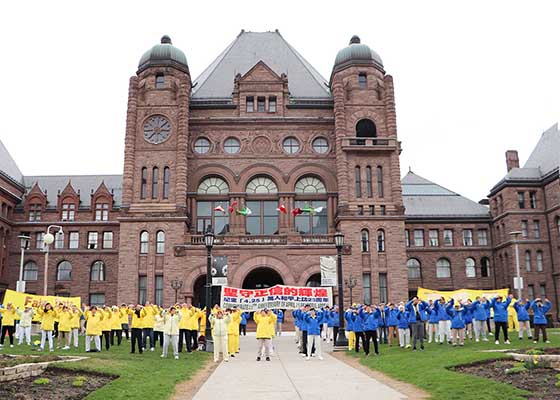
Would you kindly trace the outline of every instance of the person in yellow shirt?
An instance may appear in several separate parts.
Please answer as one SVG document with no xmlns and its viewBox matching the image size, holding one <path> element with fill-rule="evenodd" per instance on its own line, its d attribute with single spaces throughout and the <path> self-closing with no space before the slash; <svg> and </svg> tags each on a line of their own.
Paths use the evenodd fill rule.
<svg viewBox="0 0 560 400">
<path fill-rule="evenodd" d="M 212 331 L 213 342 L 214 350 L 214 362 L 218 362 L 220 353 L 222 353 L 224 361 L 227 362 L 229 360 L 228 353 L 228 326 L 231 321 L 231 317 L 228 311 L 224 314 L 224 312 L 220 309 L 210 315 L 210 320 Z"/>
<path fill-rule="evenodd" d="M 150 342 L 150 351 L 154 351 L 155 348 L 154 343 L 154 334 L 153 330 L 155 322 L 155 316 L 158 312 L 157 306 L 153 305 L 147 301 L 142 311 L 143 327 L 143 333 L 142 340 L 143 350 L 145 351 L 147 347 L 147 340 L 149 336 Z"/>
<path fill-rule="evenodd" d="M 20 321 L 19 325 L 20 327 L 20 332 L 19 341 L 18 345 L 22 345 L 25 337 L 27 345 L 31 345 L 31 330 L 34 312 L 34 310 L 31 303 L 27 303 L 24 310 L 17 309 L 17 314 L 19 315 Z"/>
<path fill-rule="evenodd" d="M 131 304 L 128 308 L 127 312 L 131 317 L 131 326 L 130 324 L 131 332 L 131 354 L 134 354 L 136 345 L 138 346 L 139 353 L 142 354 L 143 353 L 142 344 L 142 339 L 143 321 L 142 314 L 143 308 L 140 304 L 135 306 Z"/>
<path fill-rule="evenodd" d="M 196 313 L 195 311 L 196 309 L 190 304 L 185 303 L 181 304 L 180 313 L 181 317 L 179 323 L 178 352 L 182 352 L 183 342 L 186 342 L 187 352 L 192 352 L 189 328 L 189 324 Z"/>
<path fill-rule="evenodd" d="M 517 299 L 513 299 L 510 303 L 507 310 L 508 310 L 508 331 L 519 331 L 519 324 L 517 316 L 517 312 L 514 306 L 514 305 L 517 301 Z"/>
<path fill-rule="evenodd" d="M 226 312 L 229 312 L 231 316 L 231 320 L 228 326 L 228 352 L 231 357 L 235 357 L 235 353 L 239 353 L 239 327 L 241 320 L 241 311 L 235 307 L 233 310 L 228 309 Z"/>
<path fill-rule="evenodd" d="M 71 310 L 72 318 L 71 316 L 70 325 L 71 330 L 69 333 L 67 342 L 67 346 L 69 349 L 72 343 L 72 337 L 73 339 L 73 344 L 76 349 L 79 345 L 79 334 L 80 324 L 81 318 L 83 314 L 81 310 L 75 305 L 72 305 Z"/>
<path fill-rule="evenodd" d="M 129 340 L 129 317 L 126 304 L 122 303 L 120 308 L 121 314 L 121 327 L 122 331 L 124 331 L 126 339 L 127 340 Z"/>
<path fill-rule="evenodd" d="M 110 345 L 114 347 L 114 339 L 116 335 L 117 341 L 117 345 L 120 346 L 122 342 L 122 322 L 123 312 L 120 308 L 116 306 L 112 306 L 111 309 L 112 314 L 110 322 L 111 331 L 110 332 Z M 128 316 L 127 319 L 128 321 Z"/>
<path fill-rule="evenodd" d="M 267 309 L 255 312 L 253 318 L 257 326 L 256 337 L 258 342 L 257 361 L 261 361 L 261 355 L 264 348 L 264 356 L 266 357 L 266 361 L 270 361 L 271 340 L 275 335 L 276 315 L 271 311 Z"/>
<path fill-rule="evenodd" d="M 49 302 L 39 304 L 41 305 L 36 310 L 41 322 L 41 342 L 40 347 L 38 351 L 43 351 L 47 338 L 49 343 L 49 349 L 51 352 L 54 351 L 53 344 L 53 335 L 55 319 L 57 318 L 57 313 Z"/>
<path fill-rule="evenodd" d="M 0 314 L 2 314 L 2 325 L 0 341 L 0 348 L 3 347 L 6 334 L 9 334 L 10 346 L 12 349 L 14 346 L 14 341 L 15 321 L 17 316 L 16 309 L 12 303 L 7 303 L 6 308 L 0 308 Z"/>
<path fill-rule="evenodd" d="M 105 346 L 106 350 L 109 350 L 110 346 L 111 323 L 112 313 L 110 307 L 106 306 L 102 309 L 99 309 L 98 312 L 102 314 L 103 318 L 100 325 L 101 325 L 101 347 L 103 347 L 103 341 L 105 341 Z"/>
<path fill-rule="evenodd" d="M 91 307 L 86 307 L 85 318 L 87 323 L 86 327 L 85 348 L 85 352 L 91 352 L 91 340 L 93 339 L 95 344 L 96 352 L 100 352 L 102 347 L 101 345 L 100 336 L 102 333 L 102 323 L 105 317 L 104 313 L 100 309 L 99 311 L 95 305 Z"/>
<path fill-rule="evenodd" d="M 61 348 L 64 342 L 62 341 L 64 340 L 67 342 L 69 338 L 71 330 L 71 322 L 73 315 L 68 306 L 64 305 L 58 310 L 58 327 L 57 348 Z M 61 349 L 66 350 L 70 348 L 67 344 Z"/>
</svg>

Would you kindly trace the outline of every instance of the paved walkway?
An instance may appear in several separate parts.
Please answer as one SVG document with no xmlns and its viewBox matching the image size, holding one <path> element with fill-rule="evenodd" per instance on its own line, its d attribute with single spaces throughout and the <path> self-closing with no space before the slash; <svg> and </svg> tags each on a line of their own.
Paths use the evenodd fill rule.
<svg viewBox="0 0 560 400">
<path fill-rule="evenodd" d="M 256 361 L 256 351 L 257 345 L 254 333 L 250 336 L 241 337 L 241 353 L 227 363 L 222 362 L 196 394 L 193 400 L 232 400 L 243 399 L 278 400 L 295 399 L 305 400 L 309 399 L 334 400 L 346 399 L 351 400 L 371 399 L 396 400 L 407 399 L 406 396 L 327 354 L 324 354 L 324 360 L 313 358 L 307 361 L 297 353 L 293 333 L 273 339 L 275 349 L 271 362 Z M 331 351 L 331 346 L 327 346 L 327 351 Z"/>
</svg>

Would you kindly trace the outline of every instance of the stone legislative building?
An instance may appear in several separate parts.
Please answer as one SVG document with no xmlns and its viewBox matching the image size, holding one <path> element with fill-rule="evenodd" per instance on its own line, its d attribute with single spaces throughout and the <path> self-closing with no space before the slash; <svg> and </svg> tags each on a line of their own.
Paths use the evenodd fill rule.
<svg viewBox="0 0 560 400">
<path fill-rule="evenodd" d="M 279 283 L 316 286 L 320 284 L 320 256 L 337 254 L 332 235 L 338 230 L 346 236 L 343 251 L 344 277 L 356 281 L 352 301 L 369 302 L 406 300 L 420 286 L 436 289 L 512 287 L 516 269 L 513 231 L 522 231 L 518 239 L 521 268 L 527 297 L 548 296 L 557 310 L 560 269 L 560 193 L 559 170 L 560 136 L 557 125 L 544 132 L 522 168 L 515 150 L 506 152 L 507 175 L 491 189 L 487 198 L 477 203 L 409 171 L 401 180 L 400 150 L 392 75 L 386 74 L 381 57 L 356 36 L 336 56 L 327 81 L 277 32 L 243 32 L 194 80 L 185 55 L 167 36 L 141 56 L 136 73 L 130 78 L 126 122 L 123 175 L 24 176 L 2 143 L 0 149 L 0 297 L 6 288 L 15 289 L 20 267 L 20 234 L 31 236 L 30 247 L 25 251 L 23 276 L 29 293 L 42 294 L 45 270 L 43 238 L 49 224 L 64 227 L 49 249 L 48 293 L 64 296 L 79 296 L 88 304 L 112 304 L 150 301 L 168 306 L 176 300 L 172 280 L 183 281 L 177 299 L 203 304 L 207 254 L 202 235 L 210 228 L 217 236 L 212 255 L 228 256 L 228 285 L 249 288 L 265 287 Z M 349 301 L 350 290 L 345 286 L 345 299 Z"/>
</svg>

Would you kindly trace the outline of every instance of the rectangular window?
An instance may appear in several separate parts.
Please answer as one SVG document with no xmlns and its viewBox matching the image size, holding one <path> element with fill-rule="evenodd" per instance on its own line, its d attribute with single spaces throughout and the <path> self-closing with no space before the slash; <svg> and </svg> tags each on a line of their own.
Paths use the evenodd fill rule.
<svg viewBox="0 0 560 400">
<path fill-rule="evenodd" d="M 254 97 L 250 96 L 252 97 L 246 97 L 246 112 L 254 112 Z"/>
<path fill-rule="evenodd" d="M 276 112 L 277 108 L 277 101 L 276 97 L 269 97 L 268 102 L 268 111 L 272 113 L 272 112 Z"/>
<path fill-rule="evenodd" d="M 260 112 L 265 112 L 265 97 L 258 97 L 257 100 L 257 111 Z"/>
<path fill-rule="evenodd" d="M 67 203 L 62 205 L 62 221 L 74 221 L 75 213 L 75 204 L 71 203 Z"/>
<path fill-rule="evenodd" d="M 443 233 L 444 246 L 453 246 L 453 230 L 451 229 L 445 229 Z"/>
<path fill-rule="evenodd" d="M 531 301 L 533 301 L 535 297 L 534 294 L 534 285 L 530 284 L 528 286 L 528 299 Z"/>
<path fill-rule="evenodd" d="M 228 211 L 229 205 L 229 201 L 199 201 L 197 204 L 197 233 L 204 234 L 209 228 L 217 235 L 225 235 L 229 230 L 229 215 Z M 215 209 L 220 207 L 226 211 L 224 212 Z"/>
<path fill-rule="evenodd" d="M 538 250 L 536 253 L 536 257 L 537 269 L 538 272 L 542 272 L 543 270 L 543 255 L 542 251 Z"/>
<path fill-rule="evenodd" d="M 410 247 L 410 232 L 407 228 L 407 230 L 405 230 L 405 243 L 406 247 Z"/>
<path fill-rule="evenodd" d="M 163 276 L 161 275 L 156 275 L 155 278 L 155 304 L 159 305 L 160 307 L 163 303 Z"/>
<path fill-rule="evenodd" d="M 424 231 L 421 229 L 415 229 L 414 232 L 414 246 L 417 247 L 423 247 L 424 245 Z"/>
<path fill-rule="evenodd" d="M 536 239 L 540 239 L 540 221 L 538 220 L 534 220 L 533 223 L 533 230 L 534 238 Z"/>
<path fill-rule="evenodd" d="M 386 215 L 386 206 L 384 205 L 380 205 L 380 215 Z"/>
<path fill-rule="evenodd" d="M 164 88 L 164 75 L 162 74 L 157 74 L 156 77 L 155 87 L 158 89 Z"/>
<path fill-rule="evenodd" d="M 470 229 L 466 229 L 464 230 L 463 231 L 463 245 L 466 246 L 473 246 L 473 231 Z"/>
<path fill-rule="evenodd" d="M 384 196 L 383 177 L 383 168 L 380 166 L 378 166 L 377 169 L 377 180 L 378 194 L 379 198 L 383 198 Z"/>
<path fill-rule="evenodd" d="M 362 277 L 363 297 L 363 304 L 368 305 L 372 304 L 371 303 L 371 274 L 369 273 L 363 273 Z"/>
<path fill-rule="evenodd" d="M 365 73 L 359 73 L 358 78 L 359 87 L 362 89 L 368 88 L 367 87 L 367 74 Z"/>
<path fill-rule="evenodd" d="M 246 206 L 251 210 L 251 214 L 246 217 L 246 233 L 249 235 L 273 235 L 278 234 L 278 201 L 247 201 Z"/>
<path fill-rule="evenodd" d="M 31 222 L 34 222 L 41 221 L 41 204 L 31 204 L 29 208 L 29 219 L 27 219 Z"/>
<path fill-rule="evenodd" d="M 356 197 L 360 198 L 361 196 L 362 198 L 361 187 L 361 168 L 358 166 L 356 166 L 355 169 L 355 187 Z"/>
<path fill-rule="evenodd" d="M 488 230 L 486 229 L 479 229 L 478 232 L 478 245 L 481 246 L 487 246 L 488 244 Z"/>
<path fill-rule="evenodd" d="M 524 220 L 521 222 L 522 228 L 522 237 L 524 238 L 528 238 L 528 221 Z"/>
<path fill-rule="evenodd" d="M 146 199 L 147 195 L 147 184 L 148 174 L 147 169 L 148 168 L 144 167 L 141 170 L 141 183 L 140 198 L 142 199 Z"/>
<path fill-rule="evenodd" d="M 139 276 L 138 285 L 138 303 L 142 305 L 146 303 L 147 287 L 147 276 Z"/>
<path fill-rule="evenodd" d="M 530 208 L 534 209 L 537 208 L 537 196 L 536 192 L 533 191 L 529 193 L 530 195 Z"/>
<path fill-rule="evenodd" d="M 168 199 L 169 197 L 169 191 L 170 175 L 170 171 L 169 167 L 165 167 L 164 169 L 163 180 L 163 199 Z"/>
<path fill-rule="evenodd" d="M 439 245 L 439 237 L 438 239 L 439 234 L 438 230 L 431 229 L 430 231 L 429 229 L 429 246 L 432 247 L 438 247 Z"/>
<path fill-rule="evenodd" d="M 97 203 L 95 206 L 95 220 L 98 221 L 106 221 L 108 220 L 109 208 L 109 204 L 107 203 Z"/>
<path fill-rule="evenodd" d="M 35 248 L 38 249 L 42 250 L 44 245 L 44 232 L 36 232 L 35 237 L 36 237 L 36 241 Z"/>
<path fill-rule="evenodd" d="M 88 232 L 88 249 L 97 249 L 98 247 L 98 232 Z"/>
<path fill-rule="evenodd" d="M 539 289 L 539 294 L 541 299 L 544 300 L 546 297 L 546 285 L 544 284 L 540 284 Z"/>
<path fill-rule="evenodd" d="M 69 235 L 69 249 L 78 249 L 79 247 L 79 232 L 70 232 Z"/>
<path fill-rule="evenodd" d="M 366 169 L 366 179 L 367 193 L 367 197 L 369 198 L 373 197 L 372 178 L 372 170 L 370 166 L 367 166 Z"/>
<path fill-rule="evenodd" d="M 357 214 L 359 215 L 363 215 L 364 212 L 363 207 L 364 206 L 361 205 L 357 206 Z"/>
<path fill-rule="evenodd" d="M 531 271 L 531 252 L 527 250 L 525 253 L 525 263 L 526 271 L 529 272 Z"/>
<path fill-rule="evenodd" d="M 379 276 L 379 286 L 380 298 L 380 302 L 385 303 L 387 303 L 388 299 L 388 288 L 387 277 L 387 273 L 380 273 Z"/>
<path fill-rule="evenodd" d="M 103 249 L 112 249 L 113 247 L 113 232 L 103 232 Z"/>
<path fill-rule="evenodd" d="M 101 307 L 105 305 L 105 294 L 103 293 L 90 293 L 89 298 L 89 305 L 92 306 Z"/>
<path fill-rule="evenodd" d="M 64 247 L 64 233 L 59 231 L 55 235 L 55 249 L 63 249 Z"/>
<path fill-rule="evenodd" d="M 375 215 L 375 207 L 374 205 L 370 205 L 369 208 L 369 214 L 371 215 Z"/>
<path fill-rule="evenodd" d="M 525 205 L 524 192 L 519 192 L 517 193 L 518 199 L 518 206 L 520 209 L 524 209 L 525 207 Z"/>
</svg>

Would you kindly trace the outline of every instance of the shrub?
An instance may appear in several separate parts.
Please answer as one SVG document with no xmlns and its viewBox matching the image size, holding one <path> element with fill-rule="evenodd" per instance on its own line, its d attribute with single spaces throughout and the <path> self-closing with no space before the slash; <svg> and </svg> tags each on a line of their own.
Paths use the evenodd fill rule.
<svg viewBox="0 0 560 400">
<path fill-rule="evenodd" d="M 48 385 L 50 382 L 51 381 L 47 378 L 36 378 L 38 379 L 34 380 L 34 383 L 38 385 Z"/>
<path fill-rule="evenodd" d="M 510 375 L 528 371 L 528 369 L 523 365 L 519 366 L 516 366 L 509 369 L 506 369 L 506 374 Z"/>
<path fill-rule="evenodd" d="M 540 355 L 544 354 L 544 351 L 541 349 L 531 349 L 526 352 L 527 355 Z"/>
<path fill-rule="evenodd" d="M 82 387 L 84 384 L 86 380 L 86 377 L 82 376 L 79 376 L 75 378 L 72 383 L 72 386 L 77 387 Z"/>
</svg>

